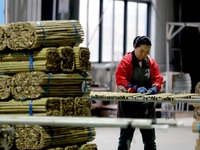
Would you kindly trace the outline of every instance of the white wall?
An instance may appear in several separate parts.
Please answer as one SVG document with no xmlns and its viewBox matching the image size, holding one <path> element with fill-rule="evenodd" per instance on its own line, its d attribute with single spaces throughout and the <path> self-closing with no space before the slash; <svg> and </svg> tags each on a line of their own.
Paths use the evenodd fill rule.
<svg viewBox="0 0 200 150">
<path fill-rule="evenodd" d="M 152 44 L 151 56 L 154 58 L 155 58 L 159 65 L 162 72 L 166 70 L 166 22 L 172 22 L 173 20 L 173 0 L 152 0 L 152 4 L 151 11 L 152 9 L 151 16 L 151 29 L 150 29 Z"/>
<path fill-rule="evenodd" d="M 5 6 L 5 23 L 17 22 L 22 21 L 37 21 L 41 20 L 41 0 L 4 0 L 6 1 Z"/>
</svg>

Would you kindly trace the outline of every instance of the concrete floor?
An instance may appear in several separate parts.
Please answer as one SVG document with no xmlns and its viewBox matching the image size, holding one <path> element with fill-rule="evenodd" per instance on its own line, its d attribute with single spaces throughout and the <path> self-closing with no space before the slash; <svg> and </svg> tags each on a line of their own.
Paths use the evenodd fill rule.
<svg viewBox="0 0 200 150">
<path fill-rule="evenodd" d="M 195 150 L 196 140 L 197 138 L 198 140 L 198 133 L 193 133 L 192 130 L 192 124 L 194 120 L 192 117 L 182 117 L 180 118 L 176 118 L 177 120 L 182 122 L 184 126 L 174 127 L 170 127 L 167 129 L 160 129 L 156 128 L 156 134 L 157 138 L 156 140 L 157 146 L 157 150 Z M 105 127 L 99 128 L 100 127 L 96 128 L 96 136 L 95 140 L 91 142 L 97 144 L 97 146 L 98 150 L 117 150 L 118 141 L 119 133 L 119 128 L 109 128 Z M 139 130 L 137 129 L 135 132 L 133 142 L 132 140 L 131 150 L 143 150 L 143 147 L 142 138 Z"/>
</svg>

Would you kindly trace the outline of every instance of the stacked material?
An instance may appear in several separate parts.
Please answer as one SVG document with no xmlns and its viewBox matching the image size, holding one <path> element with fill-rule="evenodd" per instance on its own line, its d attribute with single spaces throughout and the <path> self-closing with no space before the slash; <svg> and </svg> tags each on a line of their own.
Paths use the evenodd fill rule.
<svg viewBox="0 0 200 150">
<path fill-rule="evenodd" d="M 88 72 L 91 68 L 89 48 L 78 46 L 82 43 L 84 34 L 80 23 L 76 20 L 58 20 L 54 21 L 50 21 L 26 22 L 18 22 L 0 26 L 0 74 L 1 72 L 0 81 L 1 86 L 0 95 L 0 116 L 11 115 L 24 116 L 28 115 L 33 116 L 79 116 L 86 117 L 91 116 L 91 100 L 87 98 L 91 91 L 90 87 L 92 79 Z M 14 149 L 49 149 L 57 147 L 56 149 L 68 150 L 77 148 L 83 150 L 95 150 L 97 149 L 95 145 L 88 145 L 95 137 L 95 129 L 91 127 L 73 127 L 69 126 L 63 127 L 42 126 L 38 125 L 34 126 L 22 124 L 24 125 L 15 125 L 15 139 L 11 139 L 14 144 Z"/>
<path fill-rule="evenodd" d="M 44 126 L 40 126 L 34 125 L 36 126 L 26 125 L 16 125 L 16 132 L 15 130 L 16 136 L 16 147 L 19 149 L 43 149 L 51 146 L 68 145 L 80 144 L 89 142 L 93 141 L 96 133 L 95 134 L 95 129 L 92 127 L 68 127 L 70 126 L 64 127 L 56 127 Z"/>
<path fill-rule="evenodd" d="M 23 50 L 19 51 L 5 50 L 1 51 L 0 56 L 1 60 L 0 61 L 0 72 L 2 72 L 5 74 L 12 74 L 22 72 L 34 71 L 55 72 L 63 72 L 67 73 L 69 72 L 86 71 L 90 71 L 91 67 L 90 60 L 89 62 L 90 57 L 90 53 L 88 48 L 82 47 L 77 47 L 63 46 L 61 47 L 51 47 L 39 48 L 32 50 Z"/>
<path fill-rule="evenodd" d="M 11 23 L 8 28 L 7 31 L 7 36 L 9 37 L 7 41 L 7 45 L 10 49 L 14 50 L 33 49 L 40 47 L 65 46 L 76 46 L 82 43 L 84 34 L 83 31 L 81 24 L 76 20 L 58 20 L 54 21 L 48 21 L 28 22 L 21 22 Z"/>
<path fill-rule="evenodd" d="M 8 102 L 1 102 L 0 105 L 0 116 L 3 115 L 3 116 L 7 115 L 24 116 L 30 115 L 33 116 L 91 116 L 91 110 L 90 112 L 91 104 L 91 100 L 85 97 L 78 97 L 74 98 L 70 97 L 65 98 L 61 97 L 51 97 L 49 98 L 43 98 L 32 101 L 28 100 L 24 101 L 17 102 L 19 101 L 12 100 Z"/>
</svg>

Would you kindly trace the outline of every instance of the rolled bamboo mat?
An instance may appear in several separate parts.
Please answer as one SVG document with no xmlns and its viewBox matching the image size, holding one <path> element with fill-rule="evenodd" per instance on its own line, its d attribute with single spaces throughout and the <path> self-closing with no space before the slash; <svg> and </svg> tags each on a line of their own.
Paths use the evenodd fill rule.
<svg viewBox="0 0 200 150">
<path fill-rule="evenodd" d="M 7 36 L 6 32 L 8 25 L 2 24 L 0 26 L 0 51 L 4 50 L 7 46 Z"/>
<path fill-rule="evenodd" d="M 86 71 L 90 71 L 91 69 L 91 62 L 89 61 L 90 59 L 90 53 L 89 48 L 85 47 L 80 47 L 77 46 L 73 47 L 73 49 L 75 54 L 75 58 L 76 68 L 78 70 Z"/>
<path fill-rule="evenodd" d="M 92 77 L 87 73 L 81 74 L 83 73 L 59 74 L 48 74 L 41 72 L 21 72 L 23 73 L 18 73 L 13 76 L 13 85 L 11 91 L 13 96 L 16 100 L 25 99 L 33 99 L 43 97 L 68 97 L 72 96 L 77 97 L 85 95 L 89 95 L 89 94 L 91 90 L 90 86 L 92 81 Z"/>
<path fill-rule="evenodd" d="M 72 46 L 79 45 L 83 40 L 84 33 L 81 25 L 79 21 L 75 20 L 47 20 L 49 21 L 27 22 L 21 22 L 11 23 L 8 28 L 8 33 L 7 33 L 9 37 L 7 43 L 7 45 L 10 49 L 15 50 L 32 49 L 37 48 L 41 46 L 43 47 L 60 46 Z"/>
<path fill-rule="evenodd" d="M 43 149 L 52 146 L 68 145 L 81 144 L 93 141 L 95 138 L 96 133 L 94 127 L 59 127 L 41 126 L 37 125 L 33 126 L 29 125 L 16 125 L 16 132 L 15 130 L 16 136 L 16 141 L 15 139 L 16 144 L 16 148 L 23 150 L 24 149 Z"/>
<path fill-rule="evenodd" d="M 0 75 L 0 101 L 8 100 L 11 96 L 11 86 L 12 82 L 11 84 L 12 78 L 12 76 L 4 75 Z"/>
<path fill-rule="evenodd" d="M 25 116 L 29 115 L 34 116 L 61 116 L 60 109 L 60 99 L 55 97 L 51 98 L 43 98 L 32 101 L 29 100 L 25 101 L 19 101 L 11 100 L 7 102 L 0 102 L 0 116 L 10 115 L 21 116 Z"/>
<path fill-rule="evenodd" d="M 14 136 L 14 131 L 13 132 L 13 136 L 11 132 L 13 131 L 9 131 L 10 133 L 11 134 L 7 133 L 1 133 L 1 138 L 5 138 L 7 143 L 8 149 L 11 150 L 9 149 L 14 149 L 14 139 L 15 141 Z M 3 128 L 9 130 L 14 130 L 14 128 L 12 125 L 5 124 L 1 124 L 3 125 L 0 125 L 0 128 Z M 0 149 L 3 150 L 4 150 L 4 148 L 1 142 L 0 143 Z"/>
</svg>

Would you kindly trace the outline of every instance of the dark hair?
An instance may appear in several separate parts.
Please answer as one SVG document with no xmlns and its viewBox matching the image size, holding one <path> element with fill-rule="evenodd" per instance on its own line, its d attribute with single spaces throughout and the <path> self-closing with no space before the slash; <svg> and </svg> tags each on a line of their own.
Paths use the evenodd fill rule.
<svg viewBox="0 0 200 150">
<path fill-rule="evenodd" d="M 141 45 L 147 45 L 151 46 L 151 42 L 149 38 L 150 37 L 144 36 L 137 36 L 133 41 L 133 46 L 137 48 L 138 47 Z"/>
</svg>

